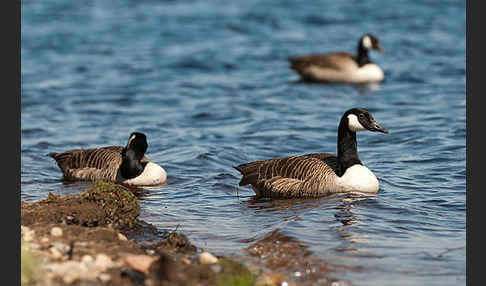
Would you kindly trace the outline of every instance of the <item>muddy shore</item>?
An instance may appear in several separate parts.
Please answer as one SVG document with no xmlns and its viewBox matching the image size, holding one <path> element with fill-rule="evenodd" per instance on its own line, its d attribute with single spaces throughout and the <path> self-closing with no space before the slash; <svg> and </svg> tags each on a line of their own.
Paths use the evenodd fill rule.
<svg viewBox="0 0 486 286">
<path fill-rule="evenodd" d="M 328 277 L 329 273 L 338 272 L 342 269 L 312 256 L 298 241 L 288 239 L 282 234 L 275 232 L 245 249 L 246 257 L 222 257 L 203 251 L 191 243 L 186 236 L 176 230 L 161 232 L 151 225 L 139 219 L 140 209 L 137 198 L 129 189 L 115 184 L 104 182 L 97 182 L 80 194 L 61 197 L 50 193 L 46 199 L 32 203 L 21 202 L 21 285 L 223 285 L 350 285 L 342 281 L 337 281 Z"/>
</svg>

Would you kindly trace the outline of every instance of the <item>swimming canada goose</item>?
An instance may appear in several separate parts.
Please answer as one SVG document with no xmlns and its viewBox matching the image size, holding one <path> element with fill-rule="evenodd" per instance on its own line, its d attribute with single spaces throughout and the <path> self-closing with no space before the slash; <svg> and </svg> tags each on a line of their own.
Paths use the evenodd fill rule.
<svg viewBox="0 0 486 286">
<path fill-rule="evenodd" d="M 368 50 L 373 49 L 383 52 L 384 51 L 378 39 L 374 36 L 370 34 L 364 34 L 358 42 L 357 55 L 346 52 L 340 52 L 324 54 L 312 54 L 291 58 L 289 60 L 291 64 L 291 68 L 301 75 L 302 80 L 306 81 L 332 83 L 345 83 L 360 84 L 381 82 L 384 78 L 383 70 L 377 65 L 371 62 L 368 56 Z"/>
<path fill-rule="evenodd" d="M 69 180 L 84 180 L 88 181 L 105 180 L 119 183 L 131 186 L 151 186 L 163 184 L 166 180 L 166 172 L 163 168 L 149 160 L 144 155 L 148 147 L 146 137 L 143 133 L 133 132 L 130 136 L 128 141 L 125 147 L 119 146 L 112 146 L 89 149 L 75 149 L 60 153 L 49 153 L 48 156 L 54 158 L 62 171 L 64 179 Z"/>
<path fill-rule="evenodd" d="M 356 137 L 356 131 L 367 130 L 376 132 L 389 133 L 386 129 L 380 126 L 366 109 L 358 108 L 353 108 L 346 111 L 342 117 L 338 128 L 337 151 L 337 156 L 329 153 L 317 153 L 256 161 L 233 167 L 243 175 L 238 185 L 242 186 L 250 184 L 258 197 L 290 198 L 303 197 L 318 197 L 338 193 L 355 193 L 376 194 L 379 189 L 379 183 L 375 175 L 367 168 L 363 164 L 358 157 Z"/>
</svg>

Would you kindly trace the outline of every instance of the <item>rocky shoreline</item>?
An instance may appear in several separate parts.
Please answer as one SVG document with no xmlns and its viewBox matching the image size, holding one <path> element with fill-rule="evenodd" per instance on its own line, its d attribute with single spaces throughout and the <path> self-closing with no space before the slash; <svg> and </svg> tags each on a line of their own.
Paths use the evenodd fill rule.
<svg viewBox="0 0 486 286">
<path fill-rule="evenodd" d="M 320 285 L 344 285 L 327 278 L 327 273 L 332 270 L 329 264 L 309 259 L 297 253 L 295 257 L 286 253 L 298 249 L 292 244 L 282 244 L 283 249 L 276 249 L 273 243 L 257 243 L 246 250 L 255 259 L 254 264 L 229 257 L 218 257 L 208 252 L 204 252 L 192 244 L 185 235 L 176 231 L 160 232 L 153 226 L 139 219 L 140 207 L 134 194 L 122 186 L 105 182 L 96 182 L 88 189 L 79 195 L 70 195 L 63 197 L 51 194 L 46 199 L 32 203 L 21 202 L 21 285 L 144 285 L 148 286 L 165 285 L 300 285 L 290 275 L 276 271 L 268 271 L 268 263 L 278 263 L 282 261 L 315 270 L 309 274 L 317 275 L 313 281 Z M 139 240 L 140 235 L 146 239 Z M 272 254 L 276 261 L 271 260 Z M 309 268 L 310 261 L 313 268 Z"/>
</svg>

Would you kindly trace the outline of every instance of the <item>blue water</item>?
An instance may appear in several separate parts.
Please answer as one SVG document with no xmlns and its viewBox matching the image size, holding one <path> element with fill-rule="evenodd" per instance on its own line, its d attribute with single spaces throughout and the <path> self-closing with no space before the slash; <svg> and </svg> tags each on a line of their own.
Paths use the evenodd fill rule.
<svg viewBox="0 0 486 286">
<path fill-rule="evenodd" d="M 466 285 L 466 14 L 464 1 L 191 1 L 26 1 L 21 6 L 21 201 L 33 201 L 45 198 L 49 192 L 64 194 L 82 192 L 90 183 L 63 184 L 59 169 L 47 153 L 73 149 L 125 144 L 130 133 L 136 130 L 147 134 L 149 146 L 146 156 L 164 167 L 168 173 L 168 186 L 144 190 L 139 194 L 143 219 L 162 229 L 174 229 L 177 225 L 196 245 L 219 255 L 247 255 L 245 248 L 275 231 L 300 242 L 316 257 L 333 264 L 352 266 L 356 269 L 331 274 L 333 278 L 354 285 Z M 387 134 L 364 132 L 357 134 L 360 159 L 380 178 L 379 196 L 350 199 L 327 199 L 300 201 L 254 200 L 250 187 L 237 187 L 241 175 L 231 166 L 254 160 L 315 152 L 336 152 L 337 126 L 343 111 L 356 106 L 368 108 L 379 123 L 391 132 Z M 369 57 L 384 69 L 386 81 L 374 87 L 357 87 L 346 85 L 312 85 L 301 83 L 286 61 L 287 57 L 315 52 L 354 51 L 359 37 L 367 31 L 377 35 L 386 51 L 383 55 L 372 51 Z"/>
</svg>

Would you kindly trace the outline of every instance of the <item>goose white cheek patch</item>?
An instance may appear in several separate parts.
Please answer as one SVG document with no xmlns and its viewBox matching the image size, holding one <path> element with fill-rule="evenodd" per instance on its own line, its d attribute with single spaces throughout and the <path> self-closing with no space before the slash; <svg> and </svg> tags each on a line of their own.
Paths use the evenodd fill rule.
<svg viewBox="0 0 486 286">
<path fill-rule="evenodd" d="M 372 48 L 372 44 L 371 39 L 367 36 L 365 36 L 362 40 L 363 47 L 367 48 L 365 49 L 370 49 Z"/>
<path fill-rule="evenodd" d="M 348 120 L 348 126 L 350 130 L 355 132 L 357 131 L 366 130 L 363 126 L 358 120 L 357 116 L 353 114 L 351 114 L 347 116 Z"/>
<path fill-rule="evenodd" d="M 131 141 L 135 139 L 136 135 L 132 135 L 129 139 L 127 145 L 130 145 Z"/>
</svg>

